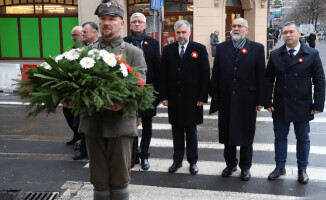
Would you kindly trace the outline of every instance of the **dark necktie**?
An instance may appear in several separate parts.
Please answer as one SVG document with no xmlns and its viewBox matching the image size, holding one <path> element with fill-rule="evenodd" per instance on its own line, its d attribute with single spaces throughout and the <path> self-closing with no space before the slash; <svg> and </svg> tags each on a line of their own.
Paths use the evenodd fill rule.
<svg viewBox="0 0 326 200">
<path fill-rule="evenodd" d="M 290 53 L 290 57 L 291 59 L 295 56 L 294 55 L 293 53 L 296 51 L 294 49 L 290 49 L 288 52 Z"/>
<path fill-rule="evenodd" d="M 185 53 L 184 50 L 184 46 L 181 46 L 180 59 L 181 61 Z"/>
</svg>

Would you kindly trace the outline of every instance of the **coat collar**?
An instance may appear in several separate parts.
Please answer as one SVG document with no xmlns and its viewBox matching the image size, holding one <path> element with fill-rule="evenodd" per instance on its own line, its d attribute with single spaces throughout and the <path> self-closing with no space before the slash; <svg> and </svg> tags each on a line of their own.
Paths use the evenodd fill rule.
<svg viewBox="0 0 326 200">
<path fill-rule="evenodd" d="M 226 45 L 227 47 L 226 52 L 227 50 L 227 54 L 230 59 L 233 63 L 233 65 L 235 65 L 235 61 L 234 48 L 233 42 L 230 38 L 227 42 L 226 40 L 227 45 Z M 252 42 L 246 38 L 246 42 L 244 46 L 245 50 L 246 48 L 248 53 L 249 51 L 250 53 L 251 47 Z M 245 57 L 245 54 L 241 53 L 240 57 L 238 61 L 239 64 Z"/>
<path fill-rule="evenodd" d="M 285 65 L 285 69 L 288 69 L 294 65 L 299 63 L 299 59 L 290 59 L 289 55 L 288 57 L 288 52 L 286 48 L 286 47 L 285 43 L 280 49 L 279 55 L 280 55 L 282 59 L 282 63 L 286 64 Z M 311 54 L 311 51 L 308 46 L 303 43 L 300 40 L 301 45 L 300 49 L 298 53 L 295 57 L 297 57 L 301 58 L 302 56 Z"/>
</svg>

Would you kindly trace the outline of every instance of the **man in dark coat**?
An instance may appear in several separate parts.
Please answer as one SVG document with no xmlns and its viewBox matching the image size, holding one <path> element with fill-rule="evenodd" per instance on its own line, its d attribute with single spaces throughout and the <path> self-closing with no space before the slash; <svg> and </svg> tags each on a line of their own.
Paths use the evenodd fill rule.
<svg viewBox="0 0 326 200">
<path fill-rule="evenodd" d="M 278 178 L 286 173 L 285 166 L 287 155 L 287 138 L 289 131 L 290 123 L 293 123 L 297 141 L 298 182 L 304 184 L 308 183 L 309 178 L 306 172 L 308 161 L 310 146 L 309 134 L 310 130 L 309 121 L 314 119 L 314 115 L 323 111 L 325 98 L 325 77 L 322 64 L 317 50 L 308 47 L 303 43 L 298 41 L 301 34 L 299 29 L 294 22 L 289 22 L 284 24 L 282 31 L 285 45 L 276 50 L 272 51 L 270 57 L 266 71 L 267 81 L 267 94 L 268 99 L 265 106 L 272 114 L 274 127 L 275 141 L 275 153 L 276 169 L 267 177 L 270 181 Z M 312 91 L 312 83 L 314 86 L 314 91 Z"/>
<path fill-rule="evenodd" d="M 185 148 L 185 140 L 184 135 L 186 135 L 186 146 L 187 160 L 190 165 L 190 173 L 194 175 L 198 173 L 198 168 L 196 164 L 198 159 L 198 150 L 197 131 L 196 124 L 203 124 L 203 103 L 208 101 L 208 90 L 210 69 L 209 68 L 208 54 L 205 46 L 188 39 L 191 33 L 189 21 L 183 20 L 179 20 L 174 24 L 174 28 L 177 42 L 164 46 L 161 63 L 161 75 L 162 79 L 161 90 L 162 102 L 164 106 L 168 106 L 169 123 L 172 124 L 173 147 L 174 147 L 173 163 L 169 170 L 170 174 L 176 172 L 182 165 Z"/>
<path fill-rule="evenodd" d="M 248 40 L 245 35 L 248 33 L 248 21 L 242 18 L 236 18 L 232 24 L 232 39 L 224 42 L 218 45 L 216 55 L 214 62 L 212 77 L 212 98 L 211 109 L 215 107 L 218 114 L 219 142 L 225 144 L 224 155 L 227 167 L 222 172 L 222 177 L 229 177 L 237 168 L 238 161 L 236 157 L 236 146 L 240 146 L 240 159 L 239 166 L 241 169 L 241 179 L 246 181 L 251 178 L 250 169 L 252 163 L 253 143 L 255 131 L 257 111 L 261 110 L 265 101 L 264 91 L 265 69 L 265 62 L 264 47 L 262 44 Z"/>
<path fill-rule="evenodd" d="M 147 68 L 146 77 L 146 84 L 153 84 L 156 91 L 158 91 L 158 82 L 159 78 L 158 76 L 160 64 L 160 49 L 158 41 L 150 37 L 146 34 L 146 17 L 141 13 L 134 13 L 130 18 L 131 35 L 124 38 L 124 41 L 132 44 L 142 50 L 144 57 L 146 61 Z M 139 158 L 141 158 L 141 168 L 144 170 L 148 170 L 150 166 L 148 160 L 150 154 L 149 152 L 149 148 L 152 135 L 152 119 L 156 114 L 156 107 L 159 102 L 158 98 L 154 103 L 154 109 L 149 109 L 145 111 L 139 111 L 139 115 L 142 121 L 142 138 L 140 144 L 141 153 L 138 149 L 138 137 L 136 136 L 133 143 L 133 151 L 132 153 L 133 157 L 131 166 L 139 163 Z"/>
</svg>

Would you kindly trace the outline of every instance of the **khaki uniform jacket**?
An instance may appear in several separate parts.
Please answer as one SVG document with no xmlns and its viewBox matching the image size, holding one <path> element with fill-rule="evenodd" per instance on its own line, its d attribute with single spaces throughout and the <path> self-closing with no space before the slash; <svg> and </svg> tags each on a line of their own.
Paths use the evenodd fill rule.
<svg viewBox="0 0 326 200">
<path fill-rule="evenodd" d="M 135 136 L 138 135 L 136 118 L 131 118 L 127 119 L 122 117 L 121 111 L 107 111 L 90 117 L 86 114 L 82 114 L 80 117 L 79 133 L 80 132 L 90 136 L 105 137 Z M 125 47 L 124 51 L 126 56 L 127 63 L 131 66 L 137 68 L 143 81 L 146 82 L 146 72 L 147 68 L 146 63 L 141 50 L 131 44 L 125 43 Z M 100 49 L 104 49 L 111 53 L 117 54 L 121 54 L 121 44 L 123 41 L 122 37 L 118 37 L 110 42 L 106 42 L 102 37 L 98 42 L 93 45 L 93 48 Z"/>
</svg>

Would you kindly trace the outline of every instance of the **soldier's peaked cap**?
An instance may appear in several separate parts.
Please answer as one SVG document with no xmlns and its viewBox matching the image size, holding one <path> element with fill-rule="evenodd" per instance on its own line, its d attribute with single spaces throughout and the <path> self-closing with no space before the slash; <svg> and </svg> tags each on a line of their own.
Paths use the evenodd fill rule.
<svg viewBox="0 0 326 200">
<path fill-rule="evenodd" d="M 122 3 L 116 1 L 110 0 L 103 0 L 102 2 L 97 8 L 94 14 L 99 16 L 103 15 L 107 15 L 118 16 L 122 18 L 123 20 L 124 13 L 124 9 Z"/>
</svg>

